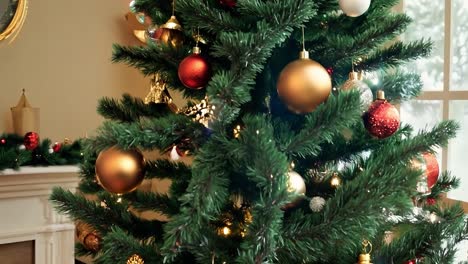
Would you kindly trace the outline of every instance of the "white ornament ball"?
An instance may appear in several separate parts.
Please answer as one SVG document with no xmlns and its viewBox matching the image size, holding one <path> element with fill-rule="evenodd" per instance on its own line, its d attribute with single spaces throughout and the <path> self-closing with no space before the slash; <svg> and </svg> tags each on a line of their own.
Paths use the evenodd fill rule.
<svg viewBox="0 0 468 264">
<path fill-rule="evenodd" d="M 49 154 L 55 153 L 54 152 L 53 148 L 49 148 L 48 151 Z"/>
<path fill-rule="evenodd" d="M 302 195 L 304 195 L 306 192 L 306 185 L 303 178 L 296 172 L 294 171 L 289 171 L 288 174 L 288 192 L 297 194 Z"/>
<path fill-rule="evenodd" d="M 368 9 L 370 5 L 371 1 L 372 0 L 339 0 L 339 4 L 342 11 L 348 16 L 353 17 L 357 17 L 365 13 Z"/>
<path fill-rule="evenodd" d="M 21 145 L 17 148 L 20 150 L 25 150 L 26 148 L 24 144 Z"/>
<path fill-rule="evenodd" d="M 314 212 L 320 212 L 323 208 L 325 206 L 326 200 L 322 197 L 318 196 L 314 196 L 310 201 L 309 205 L 310 209 Z"/>
</svg>

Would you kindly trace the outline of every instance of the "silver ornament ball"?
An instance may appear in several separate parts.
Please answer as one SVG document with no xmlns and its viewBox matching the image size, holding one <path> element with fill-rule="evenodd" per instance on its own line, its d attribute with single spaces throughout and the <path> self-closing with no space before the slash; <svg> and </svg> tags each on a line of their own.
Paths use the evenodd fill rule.
<svg viewBox="0 0 468 264">
<path fill-rule="evenodd" d="M 349 79 L 345 82 L 341 88 L 343 91 L 347 91 L 352 89 L 356 89 L 360 92 L 360 96 L 361 110 L 364 112 L 366 112 L 374 101 L 373 93 L 372 92 L 368 85 L 363 81 L 362 80 L 362 75 L 357 75 L 359 74 L 355 72 L 351 72 L 349 76 Z"/>
<path fill-rule="evenodd" d="M 318 196 L 314 196 L 316 197 L 311 198 L 309 205 L 310 209 L 314 212 L 320 212 L 323 208 L 325 206 L 326 200 L 322 197 Z"/>
</svg>

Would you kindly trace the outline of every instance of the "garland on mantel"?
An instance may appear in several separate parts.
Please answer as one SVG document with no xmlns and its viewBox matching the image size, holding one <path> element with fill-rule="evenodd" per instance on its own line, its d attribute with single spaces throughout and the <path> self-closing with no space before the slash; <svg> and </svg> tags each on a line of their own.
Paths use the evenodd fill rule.
<svg viewBox="0 0 468 264">
<path fill-rule="evenodd" d="M 2 134 L 0 137 L 0 170 L 9 169 L 7 168 L 17 169 L 21 166 L 40 166 L 63 165 L 68 165 L 77 164 L 81 162 L 83 154 L 81 140 L 70 143 L 66 141 L 62 143 L 55 142 L 53 145 L 51 139 L 45 139 L 41 143 L 37 137 L 37 143 L 32 145 L 27 141 L 26 136 L 22 137 L 15 134 Z"/>
</svg>

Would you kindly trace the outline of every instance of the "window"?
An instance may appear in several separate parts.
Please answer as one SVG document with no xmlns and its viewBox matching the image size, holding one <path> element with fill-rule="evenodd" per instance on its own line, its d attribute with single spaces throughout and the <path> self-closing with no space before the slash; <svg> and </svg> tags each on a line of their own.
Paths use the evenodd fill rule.
<svg viewBox="0 0 468 264">
<path fill-rule="evenodd" d="M 451 170 L 454 175 L 462 179 L 461 187 L 449 193 L 447 198 L 468 202 L 468 176 L 466 172 L 468 161 L 468 0 L 421 0 L 415 1 L 403 0 L 403 10 L 415 20 L 403 37 L 406 40 L 414 40 L 424 38 L 430 38 L 434 43 L 434 50 L 432 55 L 428 58 L 414 62 L 408 66 L 408 70 L 414 70 L 420 73 L 424 84 L 423 93 L 418 99 L 401 105 L 401 116 L 403 122 L 412 124 L 416 130 L 431 127 L 442 120 L 453 119 L 460 123 L 461 128 L 456 138 L 450 142 L 448 148 L 439 150 L 439 159 L 442 170 Z M 468 203 L 465 203 L 465 208 L 468 208 Z"/>
</svg>

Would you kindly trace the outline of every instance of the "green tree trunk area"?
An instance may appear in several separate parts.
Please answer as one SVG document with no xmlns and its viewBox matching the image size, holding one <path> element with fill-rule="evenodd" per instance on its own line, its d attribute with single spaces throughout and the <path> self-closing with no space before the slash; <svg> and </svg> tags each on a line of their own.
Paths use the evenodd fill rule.
<svg viewBox="0 0 468 264">
<path fill-rule="evenodd" d="M 373 263 L 453 263 L 457 243 L 467 238 L 467 225 L 462 208 L 458 205 L 449 207 L 440 201 L 441 195 L 457 187 L 460 181 L 448 172 L 439 172 L 433 153 L 456 135 L 458 124 L 446 120 L 431 129 L 414 132 L 410 124 L 400 123 L 395 104 L 415 98 L 421 93 L 422 83 L 418 74 L 407 70 L 402 65 L 430 55 L 432 44 L 428 39 L 403 42 L 397 37 L 412 23 L 407 15 L 391 11 L 397 0 L 373 0 L 365 13 L 356 15 L 347 9 L 361 5 L 367 1 L 332 0 L 179 0 L 174 4 L 167 0 L 136 0 L 132 5 L 133 13 L 157 25 L 148 29 L 146 45 L 129 47 L 116 44 L 113 48 L 113 62 L 131 65 L 152 78 L 153 94 L 144 100 L 125 95 L 120 99 L 102 98 L 97 109 L 106 120 L 97 131 L 97 136 L 84 140 L 85 149 L 78 195 L 57 187 L 50 198 L 56 208 L 79 223 L 77 254 L 95 256 L 95 263 L 109 264 L 122 263 L 327 263 L 333 264 L 368 263 L 364 259 L 369 249 Z M 169 179 L 171 184 L 167 193 L 155 193 L 136 188 L 143 179 Z M 180 91 L 189 102 L 178 110 L 172 103 L 169 91 Z M 166 216 L 158 220 L 141 218 L 136 212 L 153 211 Z M 156 151 L 164 154 L 158 159 L 144 159 L 141 152 Z M 166 23 L 172 14 L 176 17 L 182 28 Z M 367 80 L 371 75 L 380 80 L 378 85 Z M 299 58 L 300 51 L 307 51 L 309 58 Z M 179 156 L 187 156 L 191 162 L 180 161 Z M 83 195 L 92 195 L 96 199 L 88 199 Z"/>
</svg>

